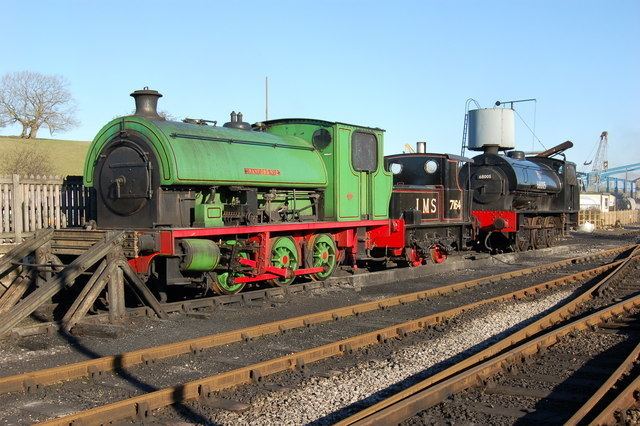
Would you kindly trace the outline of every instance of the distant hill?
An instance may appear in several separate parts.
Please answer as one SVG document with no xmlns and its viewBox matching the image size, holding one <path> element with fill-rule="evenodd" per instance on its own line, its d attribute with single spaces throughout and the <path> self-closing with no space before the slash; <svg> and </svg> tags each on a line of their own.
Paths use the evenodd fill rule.
<svg viewBox="0 0 640 426">
<path fill-rule="evenodd" d="M 74 175 L 83 175 L 84 160 L 89 147 L 90 143 L 86 141 L 79 141 L 52 139 L 21 139 L 17 137 L 5 136 L 0 136 L 0 158 L 5 158 L 7 155 L 21 146 L 30 145 L 35 147 L 45 152 L 52 162 L 57 174 L 61 176 Z"/>
</svg>

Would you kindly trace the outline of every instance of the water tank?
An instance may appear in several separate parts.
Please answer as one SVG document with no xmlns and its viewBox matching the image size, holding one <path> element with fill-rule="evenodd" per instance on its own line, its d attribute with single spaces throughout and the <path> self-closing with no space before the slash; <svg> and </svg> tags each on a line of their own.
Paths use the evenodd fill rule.
<svg viewBox="0 0 640 426">
<path fill-rule="evenodd" d="M 468 150 L 485 151 L 487 147 L 497 147 L 501 150 L 508 149 L 513 149 L 515 146 L 515 133 L 514 110 L 506 108 L 486 108 L 482 109 L 469 110 L 468 120 Z"/>
</svg>

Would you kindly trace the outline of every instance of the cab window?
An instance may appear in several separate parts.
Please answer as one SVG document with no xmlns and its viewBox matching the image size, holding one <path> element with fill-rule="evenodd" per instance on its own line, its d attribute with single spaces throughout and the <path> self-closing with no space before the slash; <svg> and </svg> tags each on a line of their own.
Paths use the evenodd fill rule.
<svg viewBox="0 0 640 426">
<path fill-rule="evenodd" d="M 377 168 L 377 139 L 374 134 L 363 132 L 354 132 L 352 136 L 351 151 L 351 159 L 353 169 L 360 172 L 374 172 Z"/>
</svg>

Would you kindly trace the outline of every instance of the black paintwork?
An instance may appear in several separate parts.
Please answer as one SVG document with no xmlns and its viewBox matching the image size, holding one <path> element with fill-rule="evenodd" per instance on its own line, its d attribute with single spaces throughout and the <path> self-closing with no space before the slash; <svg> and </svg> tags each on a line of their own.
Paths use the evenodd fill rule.
<svg viewBox="0 0 640 426">
<path fill-rule="evenodd" d="M 466 200 L 468 192 L 463 190 L 458 178 L 460 165 L 459 158 L 442 154 L 419 153 L 393 155 L 385 157 L 385 166 L 388 171 L 393 163 L 402 165 L 401 171 L 393 176 L 393 188 L 390 206 L 390 217 L 404 219 L 407 226 L 407 244 L 427 249 L 434 244 L 438 243 L 448 248 L 460 249 L 465 246 L 470 238 L 470 213 L 469 204 Z M 428 173 L 425 166 L 428 161 L 438 165 L 432 173 Z"/>
<path fill-rule="evenodd" d="M 99 158 L 95 170 L 94 180 L 97 184 L 96 219 L 98 226 L 102 228 L 146 228 L 165 225 L 170 226 L 191 226 L 191 212 L 195 202 L 195 193 L 187 188 L 162 188 L 157 171 L 159 170 L 156 158 L 151 148 L 142 136 L 135 132 L 129 130 L 121 133 L 106 145 Z"/>
<path fill-rule="evenodd" d="M 498 211 L 511 210 L 525 213 L 567 215 L 567 222 L 575 222 L 579 208 L 579 192 L 576 175 L 575 164 L 558 158 L 531 156 L 520 159 L 518 155 L 509 156 L 486 153 L 475 157 L 469 169 L 465 168 L 460 172 L 460 181 L 469 181 L 470 188 L 473 193 L 471 210 L 494 210 Z"/>
</svg>

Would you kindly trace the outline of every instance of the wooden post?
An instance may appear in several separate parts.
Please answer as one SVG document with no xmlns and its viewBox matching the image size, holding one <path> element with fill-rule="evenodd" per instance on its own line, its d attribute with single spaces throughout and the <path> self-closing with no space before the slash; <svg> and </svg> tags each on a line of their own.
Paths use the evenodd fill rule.
<svg viewBox="0 0 640 426">
<path fill-rule="evenodd" d="M 31 274 L 25 273 L 17 276 L 0 298 L 0 313 L 8 312 L 22 297 L 30 286 L 31 280 Z"/>
<path fill-rule="evenodd" d="M 10 232 L 10 216 L 9 211 L 10 207 L 9 196 L 9 187 L 10 187 L 7 183 L 3 183 L 0 189 L 0 208 L 4 211 L 1 218 L 2 222 L 0 225 L 0 232 Z"/>
<path fill-rule="evenodd" d="M 28 201 L 29 203 L 29 215 L 30 231 L 34 231 L 38 229 L 37 227 L 35 205 L 36 207 L 35 198 L 35 185 L 30 184 L 28 185 L 29 191 Z M 32 182 L 34 178 L 33 175 L 29 175 Z"/>
<path fill-rule="evenodd" d="M 61 228 L 61 197 L 60 184 L 56 184 L 54 188 L 54 226 L 56 230 Z"/>
<path fill-rule="evenodd" d="M 15 238 L 14 240 L 15 244 L 20 244 L 22 241 L 23 224 L 22 197 L 22 188 L 20 187 L 19 176 L 20 175 L 14 174 L 12 176 L 12 214 L 13 226 Z"/>
<path fill-rule="evenodd" d="M 105 241 L 97 243 L 84 253 L 74 260 L 59 273 L 41 287 L 35 290 L 23 299 L 9 312 L 0 315 L 0 336 L 4 335 L 20 322 L 62 289 L 73 285 L 76 278 L 85 271 L 113 251 L 115 247 L 120 245 L 124 236 L 123 232 L 115 233 Z M 4 258 L 0 258 L 0 265 L 1 265 Z"/>
<path fill-rule="evenodd" d="M 29 232 L 30 228 L 29 227 L 28 201 L 28 185 L 22 184 L 20 185 L 22 194 L 21 198 L 23 203 L 22 212 L 23 217 L 22 224 L 22 228 L 23 232 Z"/>
<path fill-rule="evenodd" d="M 154 311 L 159 318 L 164 319 L 169 318 L 163 307 L 146 285 L 142 281 L 128 263 L 125 258 L 119 262 L 119 267 L 125 274 L 130 284 L 130 288 L 136 292 L 140 298 L 142 298 Z"/>
<path fill-rule="evenodd" d="M 110 253 L 107 257 L 107 262 L 112 266 L 109 271 L 109 283 L 107 287 L 107 300 L 109 303 L 109 322 L 115 324 L 122 321 L 125 315 L 124 292 L 124 277 L 120 268 L 116 264 L 117 255 Z"/>
<path fill-rule="evenodd" d="M 48 263 L 51 250 L 51 242 L 49 241 L 42 245 L 35 250 L 35 263 L 39 265 L 43 265 Z M 36 287 L 39 287 L 47 281 L 51 276 L 51 270 L 45 267 L 38 266 L 36 276 Z"/>
<path fill-rule="evenodd" d="M 113 273 L 113 268 L 108 268 L 106 260 L 103 260 L 94 272 L 94 273 L 66 313 L 62 319 L 63 329 L 68 332 L 84 317 L 95 301 L 107 283 L 109 273 Z"/>
</svg>

